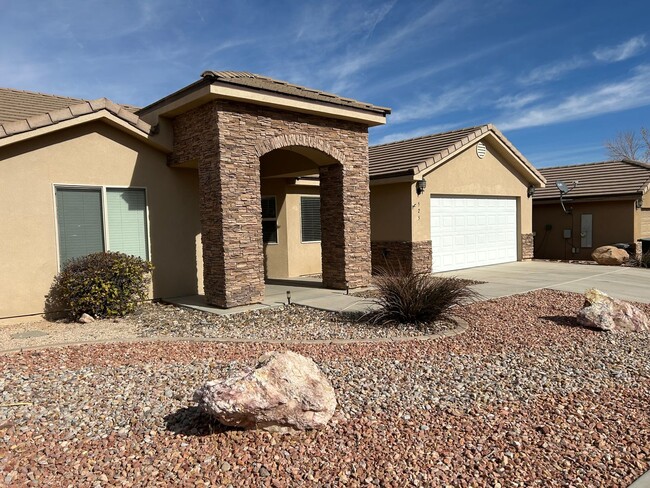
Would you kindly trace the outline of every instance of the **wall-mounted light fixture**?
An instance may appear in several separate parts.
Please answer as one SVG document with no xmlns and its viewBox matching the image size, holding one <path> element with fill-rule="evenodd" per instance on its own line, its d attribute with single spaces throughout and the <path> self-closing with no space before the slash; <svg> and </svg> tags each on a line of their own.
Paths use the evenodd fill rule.
<svg viewBox="0 0 650 488">
<path fill-rule="evenodd" d="M 421 179 L 416 182 L 416 193 L 419 195 L 423 193 L 425 191 L 426 187 L 426 181 L 425 179 Z"/>
<path fill-rule="evenodd" d="M 534 196 L 536 189 L 533 185 L 530 185 L 527 190 L 527 196 L 528 198 L 532 198 Z"/>
<path fill-rule="evenodd" d="M 637 209 L 641 209 L 643 205 L 643 200 L 640 198 L 636 200 L 635 205 Z"/>
</svg>

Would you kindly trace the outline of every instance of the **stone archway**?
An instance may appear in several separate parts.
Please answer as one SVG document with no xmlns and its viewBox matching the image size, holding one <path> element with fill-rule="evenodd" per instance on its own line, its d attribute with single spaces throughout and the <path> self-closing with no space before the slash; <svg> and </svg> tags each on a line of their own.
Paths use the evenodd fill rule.
<svg viewBox="0 0 650 488">
<path fill-rule="evenodd" d="M 358 123 L 225 100 L 216 100 L 182 114 L 174 119 L 174 154 L 169 158 L 174 161 L 197 160 L 199 179 L 205 297 L 208 303 L 225 308 L 262 301 L 264 293 L 264 269 L 261 224 L 260 157 L 274 149 L 289 149 L 306 153 L 329 164 L 320 165 L 323 272 L 323 286 L 341 289 L 368 285 L 371 271 L 367 126 Z"/>
</svg>

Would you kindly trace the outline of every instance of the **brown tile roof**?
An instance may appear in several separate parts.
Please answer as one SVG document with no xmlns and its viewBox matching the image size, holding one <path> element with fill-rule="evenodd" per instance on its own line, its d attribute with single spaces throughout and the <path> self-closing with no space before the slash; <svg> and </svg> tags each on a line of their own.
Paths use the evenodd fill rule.
<svg viewBox="0 0 650 488">
<path fill-rule="evenodd" d="M 49 126 L 85 115 L 105 110 L 147 134 L 151 132 L 151 126 L 143 121 L 130 110 L 107 99 L 102 98 L 91 101 L 78 101 L 68 106 L 64 106 L 50 111 L 29 116 L 27 118 L 1 122 L 0 125 L 0 139 L 27 132 L 43 127 Z"/>
<path fill-rule="evenodd" d="M 548 182 L 546 188 L 538 189 L 533 197 L 535 201 L 547 199 L 559 199 L 560 193 L 555 184 L 559 179 L 571 187 L 573 181 L 578 181 L 578 186 L 571 190 L 567 197 L 572 199 L 579 198 L 607 197 L 627 195 L 641 195 L 647 191 L 650 184 L 650 164 L 627 160 L 616 160 L 584 164 L 545 168 L 539 170 L 545 176 Z"/>
<path fill-rule="evenodd" d="M 492 123 L 480 126 L 467 128 L 374 146 L 369 147 L 370 178 L 374 179 L 406 175 L 416 175 L 430 167 L 490 132 L 502 142 L 540 181 L 544 181 L 543 177 L 534 167 L 505 137 Z"/>
<path fill-rule="evenodd" d="M 209 70 L 202 73 L 202 78 L 210 80 L 292 96 L 307 99 L 343 106 L 355 108 L 385 114 L 389 114 L 392 109 L 342 97 L 329 93 L 293 84 L 283 81 L 273 79 L 265 76 L 247 72 L 225 71 L 213 71 Z"/>
<path fill-rule="evenodd" d="M 42 114 L 64 108 L 87 101 L 88 100 L 41 93 L 23 90 L 19 90 L 8 88 L 0 88 L 0 124 L 7 122 L 12 122 L 26 119 L 32 116 Z M 130 112 L 134 112 L 139 108 L 129 105 L 121 105 Z"/>
</svg>

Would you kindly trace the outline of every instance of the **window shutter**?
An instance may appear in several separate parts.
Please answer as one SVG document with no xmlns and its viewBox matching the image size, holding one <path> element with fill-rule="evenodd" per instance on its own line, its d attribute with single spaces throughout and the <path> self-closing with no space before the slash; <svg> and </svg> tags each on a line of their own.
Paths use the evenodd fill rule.
<svg viewBox="0 0 650 488">
<path fill-rule="evenodd" d="M 71 259 L 104 250 L 104 241 L 102 219 L 101 191 L 96 189 L 56 188 L 57 222 L 59 238 L 59 245 L 60 263 L 62 268 Z"/>
<path fill-rule="evenodd" d="M 109 249 L 148 260 L 148 247 L 146 213 L 146 198 L 144 189 L 107 189 L 106 194 L 108 222 Z"/>
<path fill-rule="evenodd" d="M 303 242 L 313 242 L 321 240 L 320 202 L 320 197 L 301 197 L 301 234 Z"/>
</svg>

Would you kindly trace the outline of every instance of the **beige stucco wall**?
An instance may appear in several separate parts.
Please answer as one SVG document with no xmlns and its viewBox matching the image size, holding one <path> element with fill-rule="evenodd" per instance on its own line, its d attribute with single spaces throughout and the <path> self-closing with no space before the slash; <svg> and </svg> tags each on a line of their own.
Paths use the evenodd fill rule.
<svg viewBox="0 0 650 488">
<path fill-rule="evenodd" d="M 150 256 L 155 268 L 153 276 L 153 297 L 166 297 L 202 293 L 202 272 L 197 171 L 168 168 L 164 154 L 103 123 L 97 122 L 67 129 L 0 149 L 0 310 L 0 318 L 15 315 L 39 313 L 43 310 L 44 298 L 58 269 L 58 244 L 56 238 L 54 184 L 61 184 L 145 187 L 147 191 L 150 245 Z"/>
<path fill-rule="evenodd" d="M 278 215 L 278 244 L 269 243 L 264 245 L 264 263 L 266 277 L 271 279 L 296 277 L 320 273 L 322 268 L 321 261 L 321 242 L 309 242 L 303 243 L 301 239 L 301 196 L 319 196 L 319 186 L 293 185 L 287 184 L 287 180 L 283 178 L 262 179 L 261 190 L 262 196 L 275 196 Z"/>
<path fill-rule="evenodd" d="M 591 202 L 568 204 L 573 209 L 570 214 L 564 213 L 559 202 L 547 203 L 535 203 L 533 210 L 533 229 L 536 233 L 535 240 L 535 258 L 552 259 L 590 259 L 591 251 L 600 246 L 618 243 L 632 243 L 638 237 L 635 233 L 635 203 L 631 200 L 619 201 Z M 580 248 L 581 241 L 580 236 L 582 214 L 592 214 L 592 246 L 588 248 Z M 566 240 L 563 236 L 563 229 L 572 229 L 572 238 Z M 572 248 L 578 248 L 578 253 L 572 252 Z M 547 230 L 547 225 L 551 226 L 551 230 Z"/>
<path fill-rule="evenodd" d="M 371 241 L 412 241 L 412 221 L 410 217 L 412 201 L 411 189 L 415 184 L 409 182 L 380 185 L 376 184 L 370 185 Z"/>
<path fill-rule="evenodd" d="M 373 241 L 395 241 L 404 240 L 423 241 L 430 240 L 430 196 L 480 196 L 511 197 L 518 198 L 519 234 L 528 234 L 532 232 L 532 201 L 527 196 L 528 183 L 500 153 L 487 141 L 483 140 L 487 148 L 486 156 L 481 159 L 477 157 L 475 144 L 436 168 L 424 176 L 426 183 L 426 190 L 421 195 L 417 195 L 415 182 L 403 183 L 381 184 L 381 180 L 373 181 L 371 187 L 371 235 Z"/>
<path fill-rule="evenodd" d="M 650 192 L 646 192 L 642 198 L 642 204 L 641 208 L 635 208 L 634 224 L 635 228 L 634 234 L 636 239 L 645 238 L 650 238 Z"/>
</svg>

